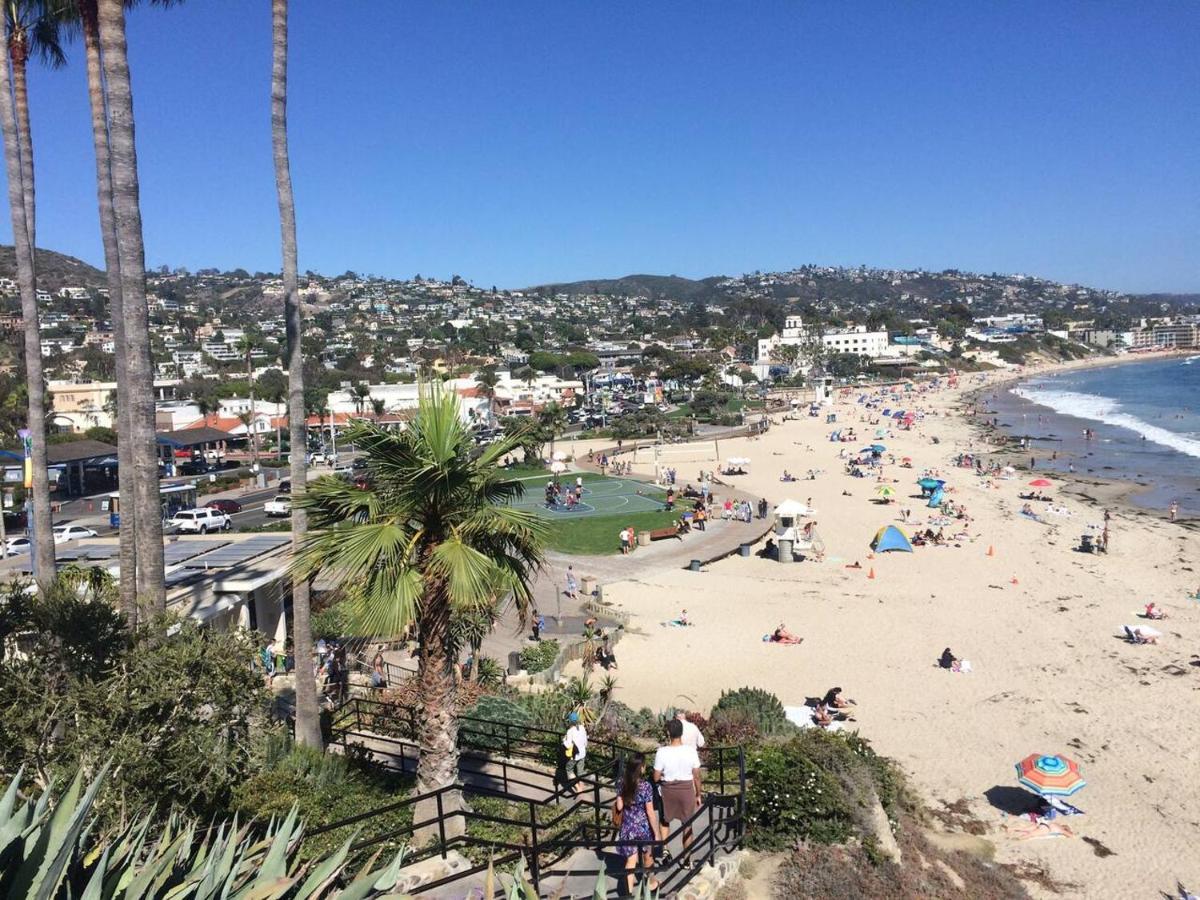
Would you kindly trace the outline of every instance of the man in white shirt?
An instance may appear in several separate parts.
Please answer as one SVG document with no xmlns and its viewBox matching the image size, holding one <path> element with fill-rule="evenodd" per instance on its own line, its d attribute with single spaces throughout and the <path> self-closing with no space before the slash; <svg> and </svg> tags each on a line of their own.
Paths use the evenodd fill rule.
<svg viewBox="0 0 1200 900">
<path fill-rule="evenodd" d="M 705 747 L 705 739 L 698 727 L 687 719 L 687 714 L 683 711 L 678 711 L 676 717 L 682 724 L 683 730 L 681 740 L 683 745 L 692 747 L 698 750 Z"/>
<path fill-rule="evenodd" d="M 656 752 L 653 767 L 655 781 L 661 785 L 663 812 L 660 820 L 661 840 L 668 839 L 671 824 L 676 821 L 686 824 L 702 805 L 701 765 L 696 748 L 682 744 L 683 723 L 676 718 L 667 722 L 668 745 L 659 747 Z M 690 826 L 683 829 L 682 842 L 685 854 L 692 841 L 692 830 Z"/>
<path fill-rule="evenodd" d="M 572 784 L 574 792 L 578 794 L 585 789 L 580 780 L 585 773 L 585 762 L 588 740 L 588 736 L 585 728 L 580 719 L 578 712 L 572 711 L 568 716 L 569 726 L 563 739 L 563 744 L 566 757 L 566 776 L 568 784 Z"/>
</svg>

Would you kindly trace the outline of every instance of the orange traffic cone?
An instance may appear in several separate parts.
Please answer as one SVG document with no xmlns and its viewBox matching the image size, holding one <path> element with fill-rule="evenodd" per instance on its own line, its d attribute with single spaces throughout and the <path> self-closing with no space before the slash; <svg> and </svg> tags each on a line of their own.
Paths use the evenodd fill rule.
<svg viewBox="0 0 1200 900">
<path fill-rule="evenodd" d="M 993 546 L 989 545 L 986 555 L 989 557 L 993 557 L 995 555 Z"/>
<path fill-rule="evenodd" d="M 868 575 L 868 579 L 871 580 L 875 579 L 875 575 L 873 567 L 870 567 Z"/>
</svg>

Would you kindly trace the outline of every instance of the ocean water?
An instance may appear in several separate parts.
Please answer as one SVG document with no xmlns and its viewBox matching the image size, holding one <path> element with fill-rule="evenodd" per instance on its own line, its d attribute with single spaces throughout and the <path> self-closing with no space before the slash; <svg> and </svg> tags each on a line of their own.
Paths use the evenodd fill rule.
<svg viewBox="0 0 1200 900">
<path fill-rule="evenodd" d="M 1053 461 L 1039 458 L 1037 467 L 1066 472 L 1073 465 L 1075 473 L 1135 481 L 1145 487 L 1132 498 L 1136 504 L 1164 510 L 1174 500 L 1183 514 L 1200 515 L 1200 354 L 1104 367 L 1038 377 L 1021 383 L 995 399 L 996 415 L 1014 436 L 1029 436 L 1040 456 L 1048 451 L 1058 457 Z M 1084 429 L 1094 432 L 1086 438 Z"/>
</svg>

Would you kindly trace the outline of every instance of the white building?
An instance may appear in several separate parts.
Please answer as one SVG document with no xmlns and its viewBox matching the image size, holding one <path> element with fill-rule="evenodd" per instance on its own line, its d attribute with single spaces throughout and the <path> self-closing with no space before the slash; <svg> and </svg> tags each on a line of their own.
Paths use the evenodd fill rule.
<svg viewBox="0 0 1200 900">
<path fill-rule="evenodd" d="M 833 353 L 849 353 L 872 359 L 888 356 L 889 352 L 889 340 L 887 331 L 868 331 L 865 326 L 828 330 L 818 337 L 826 350 Z M 804 324 L 801 316 L 793 315 L 787 317 L 782 331 L 768 338 L 760 339 L 758 343 L 758 358 L 760 362 L 770 362 L 779 346 L 805 347 L 816 339 L 813 330 Z"/>
</svg>

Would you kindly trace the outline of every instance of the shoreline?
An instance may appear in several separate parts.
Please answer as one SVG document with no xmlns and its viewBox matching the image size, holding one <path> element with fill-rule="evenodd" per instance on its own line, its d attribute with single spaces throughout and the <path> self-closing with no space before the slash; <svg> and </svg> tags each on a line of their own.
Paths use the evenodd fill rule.
<svg viewBox="0 0 1200 900">
<path fill-rule="evenodd" d="M 1200 657 L 1191 651 L 1200 628 L 1200 606 L 1184 600 L 1200 579 L 1187 560 L 1200 559 L 1200 527 L 1170 524 L 1146 511 L 1114 510 L 1113 542 L 1107 555 L 1077 553 L 1078 535 L 1101 527 L 1100 514 L 1126 486 L 1081 476 L 1034 520 L 1019 513 L 1024 479 L 986 479 L 953 464 L 958 452 L 997 452 L 969 414 L 968 392 L 998 389 L 996 374 L 967 373 L 955 388 L 923 386 L 867 392 L 885 408 L 896 393 L 926 414 L 909 430 L 899 429 L 849 394 L 835 398 L 836 425 L 825 424 L 825 416 L 780 422 L 760 438 L 722 442 L 722 451 L 752 457 L 752 468 L 734 483 L 777 502 L 791 498 L 814 507 L 824 555 L 790 565 L 736 555 L 697 572 L 643 571 L 605 586 L 605 597 L 631 618 L 619 655 L 617 698 L 636 708 L 682 705 L 705 713 L 722 691 L 749 685 L 769 690 L 791 707 L 838 684 L 858 703 L 854 728 L 902 766 L 933 816 L 971 822 L 995 848 L 998 863 L 1043 876 L 1026 882 L 1034 897 L 1125 897 L 1200 879 L 1200 859 L 1188 858 L 1186 848 L 1200 842 L 1193 773 L 1200 762 L 1200 719 L 1178 713 L 1190 708 L 1200 684 Z M 1031 752 L 1065 753 L 1081 764 L 1090 785 L 1076 801 L 1087 813 L 1058 841 L 1026 840 L 1004 799 L 1016 795 L 1011 764 Z M 967 521 L 946 524 L 947 543 L 904 553 L 871 553 L 866 542 L 882 526 L 893 522 L 906 531 L 941 527 L 910 485 L 927 470 L 947 480 L 948 497 L 971 511 Z M 899 504 L 877 503 L 877 481 L 849 476 L 839 451 L 855 451 L 861 443 L 830 443 L 829 431 L 852 428 L 867 438 L 879 426 L 889 454 L 911 456 L 911 470 L 888 462 L 882 480 L 896 483 Z M 1135 646 L 1120 639 L 1121 628 L 1152 598 L 1171 613 L 1159 645 Z M 948 674 L 933 663 L 945 646 L 974 664 L 971 674 Z M 779 647 L 761 639 L 781 621 L 806 640 L 800 647 Z M 664 627 L 685 606 L 694 628 Z M 814 476 L 789 485 L 778 480 L 784 468 Z"/>
<path fill-rule="evenodd" d="M 1022 450 L 1007 444 L 1028 436 L 1034 441 L 1045 440 L 1026 435 L 1020 435 L 991 424 L 986 418 L 995 410 L 977 408 L 985 405 L 984 395 L 1010 391 L 1018 384 L 1036 378 L 1068 372 L 1132 365 L 1193 356 L 1193 352 L 1177 350 L 1138 355 L 1132 359 L 1122 357 L 1099 360 L 1075 360 L 1030 369 L 1018 374 L 1008 373 L 992 382 L 962 392 L 963 407 L 961 414 L 971 425 L 977 438 L 991 446 L 987 454 L 999 457 L 1013 456 L 1005 461 L 1019 471 L 1029 474 L 1034 472 L 1022 461 L 1031 456 L 1039 460 L 1050 458 L 1047 450 L 1032 445 Z M 1125 516 L 1149 516 L 1169 522 L 1168 508 L 1160 506 L 1140 505 L 1133 499 L 1156 488 L 1154 482 L 1142 482 L 1133 477 L 1109 477 L 1087 473 L 1069 473 L 1053 470 L 1043 474 L 1059 483 L 1058 490 L 1097 507 L 1108 508 Z M 1176 519 L 1174 524 L 1200 527 L 1200 515 L 1183 515 Z M 1001 434 L 1005 439 L 1005 445 L 996 446 L 993 437 Z M 976 406 L 973 413 L 968 406 Z"/>
</svg>

